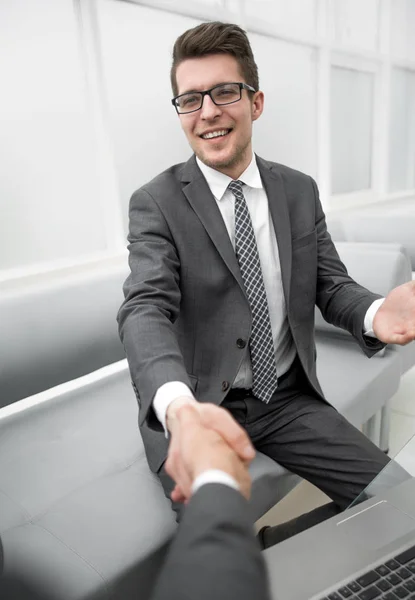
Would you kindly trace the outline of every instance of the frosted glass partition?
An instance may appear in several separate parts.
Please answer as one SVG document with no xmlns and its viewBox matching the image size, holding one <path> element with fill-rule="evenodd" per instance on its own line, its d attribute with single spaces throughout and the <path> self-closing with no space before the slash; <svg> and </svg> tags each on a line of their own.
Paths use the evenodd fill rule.
<svg viewBox="0 0 415 600">
<path fill-rule="evenodd" d="M 371 188 L 372 136 L 373 105 L 374 97 L 374 74 L 340 67 L 332 67 L 331 88 L 331 179 L 333 194 L 342 194 Z"/>
<path fill-rule="evenodd" d="M 100 0 L 98 4 L 99 28 L 105 91 L 108 106 L 109 124 L 111 131 L 123 207 L 124 224 L 127 229 L 129 199 L 134 191 L 169 166 L 187 160 L 192 152 L 182 131 L 177 114 L 170 101 L 172 97 L 170 82 L 171 51 L 175 40 L 185 30 L 198 24 L 196 20 L 130 3 L 111 0 Z"/>
<path fill-rule="evenodd" d="M 415 72 L 402 69 L 394 69 L 392 73 L 390 110 L 389 165 L 389 192 L 415 188 Z"/>
<path fill-rule="evenodd" d="M 392 55 L 397 58 L 404 59 L 415 60 L 415 39 L 414 35 L 415 29 L 415 0 L 393 0 L 391 3 L 391 47 Z"/>
<path fill-rule="evenodd" d="M 79 256 L 105 249 L 104 230 L 98 196 L 94 154 L 84 86 L 84 77 L 79 54 L 78 36 L 72 0 L 42 0 L 42 8 L 31 0 L 16 0 L 0 4 L 0 37 L 2 41 L 0 60 L 1 98 L 0 125 L 0 206 L 0 270 Z"/>
<path fill-rule="evenodd" d="M 251 33 L 250 40 L 259 70 L 260 87 L 265 93 L 265 106 L 263 115 L 254 124 L 254 148 L 258 154 L 270 160 L 283 163 L 316 177 L 317 169 L 317 105 L 316 82 L 316 52 L 312 48 L 296 45 Z"/>
<path fill-rule="evenodd" d="M 317 6 L 316 0 L 249 0 L 244 3 L 245 12 L 248 25 L 253 19 L 257 22 L 265 22 L 268 26 L 273 25 L 278 31 L 282 31 L 296 35 L 311 36 L 315 35 L 316 28 Z"/>
<path fill-rule="evenodd" d="M 333 42 L 371 51 L 376 51 L 378 48 L 378 32 L 380 12 L 380 0 L 349 0 L 343 2 L 336 0 L 330 0 L 329 21 L 329 33 Z"/>
</svg>

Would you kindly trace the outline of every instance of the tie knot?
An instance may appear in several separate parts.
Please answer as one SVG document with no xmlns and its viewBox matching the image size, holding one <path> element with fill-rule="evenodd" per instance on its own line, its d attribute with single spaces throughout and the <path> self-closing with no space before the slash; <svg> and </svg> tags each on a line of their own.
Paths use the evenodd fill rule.
<svg viewBox="0 0 415 600">
<path fill-rule="evenodd" d="M 243 185 L 242 181 L 238 180 L 234 180 L 229 183 L 228 188 L 235 196 L 243 197 L 242 185 Z"/>
</svg>

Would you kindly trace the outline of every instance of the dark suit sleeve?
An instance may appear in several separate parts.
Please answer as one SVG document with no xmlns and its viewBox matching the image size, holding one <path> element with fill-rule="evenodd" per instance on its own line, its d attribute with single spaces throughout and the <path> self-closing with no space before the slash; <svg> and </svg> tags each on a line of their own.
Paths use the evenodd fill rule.
<svg viewBox="0 0 415 600">
<path fill-rule="evenodd" d="M 224 485 L 211 483 L 202 486 L 194 496 L 185 511 L 184 516 L 171 547 L 151 600 L 270 600 L 265 564 L 257 541 L 254 535 L 248 504 L 239 492 Z"/>
<path fill-rule="evenodd" d="M 348 274 L 345 266 L 340 259 L 327 228 L 325 216 L 321 204 L 316 183 L 312 180 L 315 202 L 316 227 L 318 250 L 317 290 L 316 303 L 326 321 L 350 332 L 355 338 L 367 356 L 371 356 L 386 346 L 375 338 L 364 337 L 364 320 L 367 310 L 375 300 L 381 297 L 356 283 Z"/>
<path fill-rule="evenodd" d="M 140 189 L 131 198 L 129 216 L 130 228 L 128 237 L 129 245 L 129 263 L 131 272 L 124 285 L 125 300 L 118 314 L 119 330 L 128 360 L 134 388 L 140 404 L 140 423 L 147 419 L 149 425 L 155 429 L 162 428 L 153 411 L 152 401 L 158 388 L 169 381 L 180 381 L 191 387 L 173 325 L 179 314 L 181 297 L 180 288 L 180 266 L 174 241 L 163 214 L 153 197 L 145 189 Z"/>
</svg>

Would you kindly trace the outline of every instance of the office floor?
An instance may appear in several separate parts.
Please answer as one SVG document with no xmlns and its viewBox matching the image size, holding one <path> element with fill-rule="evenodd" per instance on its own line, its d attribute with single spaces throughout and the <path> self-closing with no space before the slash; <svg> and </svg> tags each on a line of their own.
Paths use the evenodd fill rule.
<svg viewBox="0 0 415 600">
<path fill-rule="evenodd" d="M 390 456 L 395 456 L 415 432 L 415 366 L 403 376 L 399 390 L 392 399 L 392 407 L 390 436 Z M 330 500 L 329 498 L 314 486 L 304 480 L 289 494 L 259 520 L 256 524 L 257 530 L 265 525 L 275 525 L 300 515 Z"/>
</svg>

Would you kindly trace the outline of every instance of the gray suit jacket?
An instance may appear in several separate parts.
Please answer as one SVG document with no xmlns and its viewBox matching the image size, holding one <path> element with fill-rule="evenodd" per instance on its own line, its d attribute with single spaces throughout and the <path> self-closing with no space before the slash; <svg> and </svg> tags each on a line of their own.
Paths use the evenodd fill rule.
<svg viewBox="0 0 415 600">
<path fill-rule="evenodd" d="M 259 546 L 254 534 L 248 504 L 240 493 L 223 485 L 209 484 L 202 487 L 192 498 L 185 512 L 156 585 L 152 600 L 254 600 L 266 600 L 270 598 L 266 570 Z"/>
<path fill-rule="evenodd" d="M 118 315 L 120 333 L 129 363 L 133 385 L 140 407 L 139 423 L 150 467 L 156 472 L 167 454 L 167 442 L 152 408 L 153 396 L 162 384 L 174 380 L 186 383 L 194 392 L 199 401 L 220 404 L 230 389 L 249 345 L 242 349 L 236 340 L 250 340 L 251 314 L 234 251 L 218 206 L 193 156 L 188 162 L 171 167 L 134 193 L 130 203 L 129 261 L 131 273 L 124 285 L 125 300 Z M 378 296 L 361 287 L 348 276 L 329 235 L 316 184 L 309 176 L 284 166 L 257 158 L 258 167 L 267 195 L 278 244 L 288 319 L 300 361 L 317 396 L 323 397 L 316 373 L 316 356 L 314 336 L 314 311 L 317 303 L 326 321 L 350 331 L 365 353 L 370 356 L 383 347 L 382 343 L 363 337 L 364 316 L 369 306 Z"/>
</svg>

